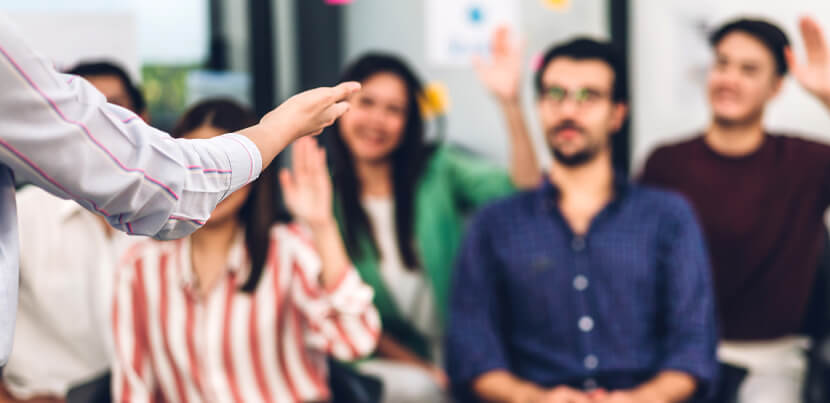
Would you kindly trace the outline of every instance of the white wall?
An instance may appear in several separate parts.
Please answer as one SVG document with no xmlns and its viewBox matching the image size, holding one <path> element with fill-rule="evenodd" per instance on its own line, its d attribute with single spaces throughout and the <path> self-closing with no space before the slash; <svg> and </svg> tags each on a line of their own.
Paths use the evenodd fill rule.
<svg viewBox="0 0 830 403">
<path fill-rule="evenodd" d="M 726 21 L 741 16 L 757 16 L 765 18 L 783 27 L 793 43 L 797 55 L 803 57 L 803 44 L 797 29 L 798 17 L 807 13 L 817 17 L 830 35 L 830 1 L 822 0 L 779 1 L 773 0 L 699 0 L 692 2 L 685 0 L 632 0 L 631 38 L 632 42 L 632 88 L 633 104 L 632 117 L 633 173 L 638 172 L 649 152 L 657 145 L 689 136 L 703 129 L 708 124 L 709 114 L 705 98 L 705 76 L 711 60 L 711 52 L 705 37 L 706 32 Z M 830 115 L 792 79 L 788 79 L 783 92 L 767 111 L 766 122 L 769 128 L 791 130 L 814 139 L 830 142 Z"/>
<path fill-rule="evenodd" d="M 296 28 L 295 24 L 296 16 L 296 7 L 294 1 L 282 0 L 276 0 L 273 11 L 274 11 L 275 32 L 276 38 L 274 42 L 276 61 L 276 77 L 275 84 L 277 88 L 277 99 L 282 100 L 286 99 L 297 92 L 299 79 L 298 76 L 297 66 L 295 62 L 298 58 L 296 38 Z"/>
<path fill-rule="evenodd" d="M 90 11 L 60 12 L 38 11 L 8 11 L 7 15 L 18 27 L 22 35 L 33 49 L 50 59 L 59 70 L 68 69 L 81 62 L 92 60 L 111 60 L 122 66 L 134 80 L 140 81 L 140 63 L 137 42 L 137 27 L 135 14 L 124 11 Z"/>
<path fill-rule="evenodd" d="M 231 0 L 223 0 L 221 3 L 222 14 L 223 34 L 226 41 L 228 62 L 228 69 L 237 72 L 249 72 L 251 67 L 250 64 L 250 48 L 249 44 L 250 28 L 248 24 L 249 12 L 247 1 Z"/>
<path fill-rule="evenodd" d="M 347 62 L 364 52 L 372 50 L 392 51 L 402 55 L 417 69 L 424 81 L 439 81 L 447 86 L 451 100 L 447 131 L 449 140 L 463 145 L 505 164 L 508 159 L 506 144 L 506 128 L 496 103 L 479 83 L 470 68 L 436 68 L 429 65 L 426 58 L 424 26 L 425 2 L 417 0 L 356 0 L 350 5 L 344 6 L 345 20 L 344 48 Z M 578 34 L 607 37 L 607 21 L 605 0 L 573 0 L 566 12 L 556 12 L 544 6 L 540 0 L 503 0 L 508 1 L 520 1 L 522 33 L 527 39 L 526 60 L 535 54 L 546 49 L 550 44 Z M 531 73 L 526 73 L 524 87 L 524 102 L 536 145 L 537 152 L 545 162 L 549 159 L 533 109 L 531 85 Z"/>
<path fill-rule="evenodd" d="M 202 62 L 206 56 L 208 39 L 207 4 L 206 0 L 179 0 L 172 2 L 165 0 L 0 0 L 0 12 L 7 13 L 16 23 L 34 48 L 55 60 L 59 67 L 65 67 L 86 59 L 112 59 L 124 65 L 136 80 L 140 80 L 140 67 L 142 63 L 184 64 Z"/>
</svg>

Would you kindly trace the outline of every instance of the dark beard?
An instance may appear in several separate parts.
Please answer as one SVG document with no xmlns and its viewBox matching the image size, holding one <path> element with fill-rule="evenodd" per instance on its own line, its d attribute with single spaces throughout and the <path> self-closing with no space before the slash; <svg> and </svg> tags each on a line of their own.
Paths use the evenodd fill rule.
<svg viewBox="0 0 830 403">
<path fill-rule="evenodd" d="M 580 152 L 570 155 L 566 155 L 557 149 L 552 147 L 550 147 L 556 161 L 566 166 L 573 167 L 583 165 L 593 160 L 599 154 L 598 149 L 594 147 L 588 148 Z"/>
<path fill-rule="evenodd" d="M 588 143 L 585 149 L 573 155 L 565 155 L 554 146 L 550 144 L 550 149 L 556 160 L 557 161 L 564 165 L 572 167 L 582 165 L 593 160 L 599 152 L 600 147 L 594 144 Z M 584 128 L 580 126 L 574 121 L 569 119 L 564 121 L 552 129 L 551 142 L 553 142 L 557 134 L 563 130 L 569 129 L 578 131 L 581 135 L 587 139 L 587 132 Z"/>
</svg>

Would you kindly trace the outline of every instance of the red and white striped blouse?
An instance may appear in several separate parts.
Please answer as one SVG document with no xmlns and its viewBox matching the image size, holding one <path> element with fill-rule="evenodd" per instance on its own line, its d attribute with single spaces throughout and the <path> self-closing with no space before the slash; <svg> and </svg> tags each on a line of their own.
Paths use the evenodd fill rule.
<svg viewBox="0 0 830 403">
<path fill-rule="evenodd" d="M 113 308 L 113 327 L 116 350 L 116 363 L 113 370 L 113 389 L 116 402 L 312 402 L 328 400 L 326 355 L 343 360 L 352 360 L 370 354 L 375 348 L 380 332 L 379 316 L 372 303 L 373 290 L 363 283 L 354 268 L 349 268 L 333 287 L 324 290 L 319 283 L 321 265 L 318 255 L 296 225 L 277 225 L 272 229 L 269 255 L 255 294 L 238 291 L 247 274 L 247 257 L 242 236 L 238 236 L 230 252 L 228 273 L 206 297 L 200 298 L 195 288 L 191 265 L 189 240 L 169 242 L 142 242 L 129 253 L 118 273 Z"/>
</svg>

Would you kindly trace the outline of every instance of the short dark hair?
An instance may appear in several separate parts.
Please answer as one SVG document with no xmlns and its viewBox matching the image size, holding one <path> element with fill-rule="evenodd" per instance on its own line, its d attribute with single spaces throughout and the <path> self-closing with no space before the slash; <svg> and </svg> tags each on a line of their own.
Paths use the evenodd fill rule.
<svg viewBox="0 0 830 403">
<path fill-rule="evenodd" d="M 137 114 L 141 114 L 145 112 L 146 106 L 146 102 L 141 91 L 130 78 L 124 69 L 115 63 L 107 61 L 96 61 L 94 62 L 82 62 L 66 72 L 68 74 L 78 75 L 82 77 L 103 76 L 115 76 L 119 78 L 127 92 L 130 99 Z"/>
<path fill-rule="evenodd" d="M 787 73 L 788 68 L 785 56 L 785 50 L 790 46 L 790 42 L 787 36 L 781 28 L 769 22 L 763 20 L 749 19 L 744 18 L 732 21 L 725 24 L 713 32 L 710 36 L 709 41 L 712 47 L 716 47 L 728 34 L 738 31 L 749 35 L 760 41 L 771 52 L 777 66 L 777 71 L 778 75 L 783 76 Z"/>
<path fill-rule="evenodd" d="M 537 94 L 541 94 L 544 90 L 542 79 L 545 70 L 554 59 L 561 57 L 571 58 L 577 60 L 599 60 L 609 65 L 614 73 L 614 80 L 612 94 L 612 100 L 615 102 L 628 103 L 628 94 L 627 71 L 624 61 L 618 49 L 610 43 L 587 38 L 578 38 L 568 42 L 552 46 L 544 55 L 540 66 L 535 75 L 535 83 Z"/>
<path fill-rule="evenodd" d="M 262 171 L 258 179 L 252 182 L 249 195 L 237 214 L 244 227 L 245 243 L 251 266 L 248 278 L 239 288 L 241 292 L 252 293 L 256 290 L 266 262 L 270 245 L 270 228 L 276 223 L 288 223 L 292 219 L 284 205 L 281 190 L 278 184 L 278 169 L 279 163 L 275 161 Z M 252 111 L 233 100 L 218 98 L 205 100 L 191 107 L 180 119 L 170 134 L 175 138 L 180 138 L 192 131 L 204 126 L 214 127 L 225 132 L 235 132 L 258 122 Z"/>
</svg>

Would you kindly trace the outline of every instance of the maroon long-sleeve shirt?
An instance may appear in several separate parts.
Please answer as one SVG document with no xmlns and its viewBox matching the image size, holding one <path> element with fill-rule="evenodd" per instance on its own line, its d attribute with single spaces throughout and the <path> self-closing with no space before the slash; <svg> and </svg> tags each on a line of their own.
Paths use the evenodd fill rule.
<svg viewBox="0 0 830 403">
<path fill-rule="evenodd" d="M 823 238 L 824 214 L 830 202 L 830 146 L 797 138 L 777 135 L 766 135 L 763 145 L 752 154 L 739 157 L 729 157 L 717 153 L 707 145 L 701 136 L 679 143 L 658 148 L 647 161 L 641 180 L 645 183 L 677 191 L 691 202 L 700 220 L 706 236 L 713 267 L 718 308 L 724 337 L 729 340 L 762 340 L 800 333 L 816 271 Z"/>
</svg>

